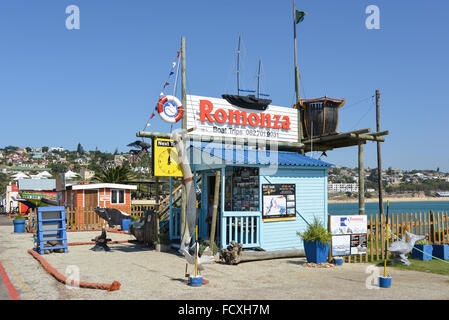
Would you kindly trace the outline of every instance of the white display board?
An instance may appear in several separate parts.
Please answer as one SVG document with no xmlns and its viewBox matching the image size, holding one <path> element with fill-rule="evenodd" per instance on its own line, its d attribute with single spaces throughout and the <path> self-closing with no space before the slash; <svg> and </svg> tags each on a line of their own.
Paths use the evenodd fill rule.
<svg viewBox="0 0 449 320">
<path fill-rule="evenodd" d="M 187 95 L 187 128 L 197 128 L 188 134 L 195 135 L 213 136 L 226 138 L 248 138 L 264 140 L 294 142 L 298 142 L 298 134 L 297 109 L 269 105 L 266 110 L 255 110 L 233 106 L 224 99 L 191 95 Z"/>
<path fill-rule="evenodd" d="M 367 215 L 348 215 L 346 216 L 330 216 L 330 227 L 332 235 L 332 256 L 342 256 L 356 254 L 366 254 L 367 236 Z"/>
</svg>

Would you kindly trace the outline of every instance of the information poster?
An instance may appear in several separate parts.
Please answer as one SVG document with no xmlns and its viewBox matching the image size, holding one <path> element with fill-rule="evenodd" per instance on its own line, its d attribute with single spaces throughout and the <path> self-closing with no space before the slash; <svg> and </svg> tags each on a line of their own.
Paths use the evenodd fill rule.
<svg viewBox="0 0 449 320">
<path fill-rule="evenodd" d="M 332 236 L 332 256 L 341 256 L 357 254 L 366 254 L 367 250 L 367 215 L 349 215 L 347 216 L 331 216 L 330 225 Z"/>
<path fill-rule="evenodd" d="M 263 184 L 262 187 L 263 209 L 263 217 L 262 217 L 264 221 L 282 220 L 296 220 L 296 201 L 295 184 Z"/>
</svg>

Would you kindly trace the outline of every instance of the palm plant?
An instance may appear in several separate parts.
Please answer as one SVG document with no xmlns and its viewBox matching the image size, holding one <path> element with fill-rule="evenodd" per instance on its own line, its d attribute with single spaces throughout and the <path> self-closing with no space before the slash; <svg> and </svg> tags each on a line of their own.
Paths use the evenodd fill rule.
<svg viewBox="0 0 449 320">
<path fill-rule="evenodd" d="M 96 173 L 94 177 L 94 179 L 104 183 L 124 183 L 132 179 L 133 175 L 129 167 L 122 166 L 118 166 L 116 167 L 112 167 L 108 168 Z"/>
</svg>

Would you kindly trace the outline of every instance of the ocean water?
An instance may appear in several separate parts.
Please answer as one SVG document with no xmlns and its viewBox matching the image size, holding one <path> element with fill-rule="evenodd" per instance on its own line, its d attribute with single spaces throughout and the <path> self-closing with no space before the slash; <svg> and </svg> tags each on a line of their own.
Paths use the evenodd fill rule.
<svg viewBox="0 0 449 320">
<path fill-rule="evenodd" d="M 431 210 L 434 212 L 449 212 L 449 201 L 427 201 L 405 202 L 394 202 L 390 201 L 389 206 L 389 213 L 412 213 L 427 212 Z M 358 203 L 328 203 L 328 210 L 329 214 L 334 215 L 349 215 L 358 214 Z M 379 209 L 378 202 L 370 202 L 365 204 L 365 211 L 367 215 L 376 215 L 379 213 Z M 384 213 L 387 214 L 387 204 L 388 203 L 384 202 Z"/>
</svg>

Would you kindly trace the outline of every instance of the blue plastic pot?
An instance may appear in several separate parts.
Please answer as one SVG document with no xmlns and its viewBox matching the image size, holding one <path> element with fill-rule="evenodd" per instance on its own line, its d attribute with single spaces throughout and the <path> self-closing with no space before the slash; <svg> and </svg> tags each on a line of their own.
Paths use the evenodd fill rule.
<svg viewBox="0 0 449 320">
<path fill-rule="evenodd" d="M 433 244 L 435 245 L 432 245 L 433 252 L 432 254 L 433 256 L 443 260 L 449 260 L 449 245 L 437 244 Z"/>
<path fill-rule="evenodd" d="M 131 222 L 131 219 L 121 219 L 121 230 L 124 231 L 129 231 L 129 226 Z"/>
<path fill-rule="evenodd" d="M 433 247 L 432 245 L 428 245 L 416 244 L 415 245 L 412 251 L 412 256 L 411 254 L 412 259 L 415 259 L 427 261 L 432 260 L 432 255 Z"/>
<path fill-rule="evenodd" d="M 14 226 L 14 233 L 24 233 L 25 231 L 25 219 L 15 219 L 17 220 L 13 220 Z"/>
<path fill-rule="evenodd" d="M 379 287 L 383 288 L 387 288 L 391 287 L 392 278 L 390 277 L 379 277 Z"/>
<path fill-rule="evenodd" d="M 323 263 L 327 262 L 328 255 L 329 251 L 329 244 L 322 244 L 321 242 L 317 241 L 311 242 L 313 241 L 304 241 L 304 248 L 306 256 L 306 258 L 308 262 L 319 263 Z"/>
<path fill-rule="evenodd" d="M 190 277 L 189 280 L 189 284 L 192 286 L 201 286 L 202 284 L 202 280 L 204 279 L 200 276 L 196 276 L 198 277 Z"/>
<path fill-rule="evenodd" d="M 338 265 L 342 265 L 343 263 L 343 259 L 341 258 L 334 258 L 333 263 L 334 261 L 334 264 Z"/>
</svg>

